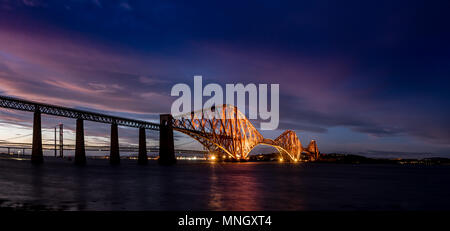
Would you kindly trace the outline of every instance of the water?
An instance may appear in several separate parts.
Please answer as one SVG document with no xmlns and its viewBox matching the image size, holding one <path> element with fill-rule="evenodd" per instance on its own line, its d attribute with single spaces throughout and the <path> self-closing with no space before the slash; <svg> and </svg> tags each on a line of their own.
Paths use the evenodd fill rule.
<svg viewBox="0 0 450 231">
<path fill-rule="evenodd" d="M 337 164 L 286 164 L 275 162 L 213 163 L 194 161 L 179 161 L 177 165 L 168 167 L 160 166 L 154 161 L 150 161 L 149 166 L 138 166 L 134 160 L 122 160 L 121 166 L 110 166 L 106 160 L 88 160 L 88 165 L 84 167 L 77 167 L 67 160 L 48 158 L 43 166 L 34 166 L 27 161 L 0 159 L 0 207 L 36 210 L 308 210 L 448 210 L 450 206 L 450 166 L 357 165 Z"/>
</svg>

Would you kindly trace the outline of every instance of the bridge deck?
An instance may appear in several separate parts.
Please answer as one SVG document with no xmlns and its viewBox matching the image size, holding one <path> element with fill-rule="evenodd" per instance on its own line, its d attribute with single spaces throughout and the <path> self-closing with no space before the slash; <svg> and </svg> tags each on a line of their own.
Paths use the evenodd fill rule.
<svg viewBox="0 0 450 231">
<path fill-rule="evenodd" d="M 147 122 L 145 121 L 137 120 L 114 116 L 98 113 L 64 107 L 30 101 L 4 96 L 0 96 L 0 107 L 24 111 L 34 112 L 37 110 L 44 114 L 69 118 L 80 119 L 97 122 L 111 124 L 115 123 L 122 126 L 141 128 L 142 127 L 146 129 L 156 130 L 160 130 L 160 125 L 156 123 Z"/>
</svg>

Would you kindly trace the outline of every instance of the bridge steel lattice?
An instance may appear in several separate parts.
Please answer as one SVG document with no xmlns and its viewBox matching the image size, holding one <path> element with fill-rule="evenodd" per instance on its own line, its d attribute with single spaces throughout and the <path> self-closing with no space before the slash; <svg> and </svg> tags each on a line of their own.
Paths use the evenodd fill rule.
<svg viewBox="0 0 450 231">
<path fill-rule="evenodd" d="M 145 121 L 131 119 L 92 112 L 70 108 L 58 106 L 30 101 L 4 96 L 0 96 L 0 107 L 31 112 L 38 112 L 44 114 L 56 116 L 69 118 L 86 120 L 90 121 L 110 124 L 114 123 L 118 125 L 123 126 L 139 128 L 144 127 L 142 128 L 153 130 L 159 130 L 159 124 Z"/>
<path fill-rule="evenodd" d="M 236 160 L 246 160 L 251 150 L 260 144 L 267 145 L 275 147 L 285 160 L 299 161 L 304 153 L 311 160 L 317 160 L 319 153 L 315 140 L 312 141 L 307 148 L 303 148 L 299 139 L 294 131 L 290 130 L 285 131 L 275 140 L 264 138 L 245 116 L 236 107 L 229 105 L 223 105 L 219 107 L 214 107 L 176 116 L 172 118 L 171 124 L 174 130 L 181 132 L 195 139 L 199 142 L 210 152 L 217 153 L 221 156 L 223 155 Z"/>
<path fill-rule="evenodd" d="M 287 160 L 300 160 L 302 154 L 306 154 L 311 160 L 317 159 L 319 154 L 316 142 L 312 141 L 307 148 L 303 148 L 295 132 L 288 130 L 274 140 L 264 138 L 241 112 L 234 106 L 226 105 L 212 108 L 174 117 L 169 114 L 160 114 L 160 124 L 98 113 L 24 100 L 0 95 L 0 107 L 17 110 L 34 112 L 32 151 L 31 159 L 33 163 L 43 163 L 43 150 L 41 124 L 41 114 L 71 118 L 76 119 L 75 164 L 86 164 L 86 151 L 84 136 L 84 120 L 109 124 L 111 125 L 110 148 L 110 164 L 118 164 L 120 161 L 118 131 L 118 125 L 123 126 L 139 128 L 139 142 L 138 163 L 146 164 L 148 160 L 146 144 L 146 129 L 160 131 L 159 162 L 163 164 L 172 164 L 176 162 L 174 146 L 173 130 L 181 132 L 190 136 L 200 142 L 209 152 L 222 154 L 236 160 L 246 160 L 251 150 L 258 144 L 274 146 Z"/>
<path fill-rule="evenodd" d="M 85 164 L 86 160 L 85 152 L 84 129 L 84 120 L 109 124 L 111 124 L 111 130 L 110 157 L 110 161 L 112 164 L 116 164 L 120 162 L 118 131 L 118 125 L 123 126 L 139 128 L 139 147 L 138 162 L 142 164 L 146 163 L 148 159 L 147 155 L 145 129 L 154 130 L 168 129 L 165 127 L 161 128 L 160 124 L 143 121 L 114 116 L 98 113 L 58 106 L 30 101 L 4 96 L 0 96 L 0 107 L 30 112 L 34 112 L 33 129 L 32 157 L 31 160 L 35 163 L 42 163 L 43 161 L 41 121 L 41 114 L 70 118 L 76 119 L 76 136 L 75 159 L 75 164 Z"/>
</svg>

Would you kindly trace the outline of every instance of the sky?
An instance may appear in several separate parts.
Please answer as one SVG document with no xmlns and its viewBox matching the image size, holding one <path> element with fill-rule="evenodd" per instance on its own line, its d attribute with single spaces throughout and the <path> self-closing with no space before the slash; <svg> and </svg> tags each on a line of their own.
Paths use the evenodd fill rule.
<svg viewBox="0 0 450 231">
<path fill-rule="evenodd" d="M 170 112 L 171 103 L 177 98 L 169 96 L 172 85 L 179 83 L 193 84 L 193 75 L 202 75 L 204 83 L 280 84 L 280 127 L 274 131 L 261 131 L 266 138 L 275 138 L 288 128 L 294 130 L 304 145 L 314 138 L 323 153 L 339 152 L 361 154 L 383 157 L 411 157 L 450 156 L 450 32 L 448 28 L 450 3 L 446 1 L 323 1 L 138 1 L 74 0 L 70 1 L 0 0 L 0 94 L 37 101 L 157 122 L 160 114 Z M 0 141 L 17 142 L 31 142 L 32 114 L 0 109 Z M 74 120 L 43 116 L 44 140 L 51 141 L 53 127 L 58 123 L 65 123 L 68 143 L 73 142 Z M 109 129 L 107 125 L 86 122 L 87 144 L 108 143 Z M 137 144 L 138 131 L 134 129 L 120 128 L 121 144 Z M 177 134 L 176 145 L 183 148 L 193 148 L 199 146 L 186 137 Z M 150 143 L 157 145 L 157 134 L 152 134 Z"/>
</svg>

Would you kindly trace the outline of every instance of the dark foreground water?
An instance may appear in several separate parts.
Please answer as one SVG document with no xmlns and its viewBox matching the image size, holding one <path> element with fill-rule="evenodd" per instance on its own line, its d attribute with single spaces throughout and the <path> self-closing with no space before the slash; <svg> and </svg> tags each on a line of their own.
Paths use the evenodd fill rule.
<svg viewBox="0 0 450 231">
<path fill-rule="evenodd" d="M 88 160 L 88 165 L 84 167 L 77 167 L 67 160 L 47 159 L 43 166 L 34 166 L 27 161 L 0 159 L 0 207 L 5 208 L 67 210 L 450 210 L 450 166 L 357 165 L 337 164 L 286 164 L 274 162 L 218 163 L 179 161 L 177 165 L 168 167 L 158 166 L 154 160 L 147 166 L 138 166 L 133 160 L 123 160 L 120 166 L 110 166 L 106 160 Z"/>
</svg>

